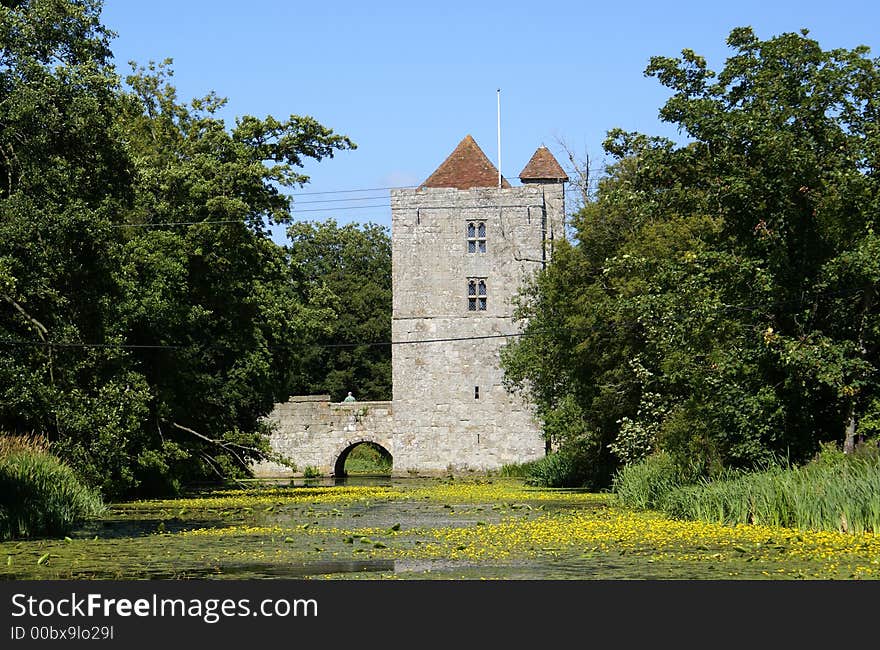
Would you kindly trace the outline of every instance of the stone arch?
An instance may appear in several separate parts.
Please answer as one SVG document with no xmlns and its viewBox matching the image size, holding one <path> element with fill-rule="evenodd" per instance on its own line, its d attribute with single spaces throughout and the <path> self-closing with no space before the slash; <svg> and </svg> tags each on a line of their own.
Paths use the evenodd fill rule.
<svg viewBox="0 0 880 650">
<path fill-rule="evenodd" d="M 393 461 L 393 456 L 387 446 L 371 438 L 360 438 L 348 441 L 336 449 L 331 465 L 332 469 L 332 476 L 339 478 L 346 476 L 344 465 L 351 451 L 359 445 L 366 444 L 376 449 Z"/>
</svg>

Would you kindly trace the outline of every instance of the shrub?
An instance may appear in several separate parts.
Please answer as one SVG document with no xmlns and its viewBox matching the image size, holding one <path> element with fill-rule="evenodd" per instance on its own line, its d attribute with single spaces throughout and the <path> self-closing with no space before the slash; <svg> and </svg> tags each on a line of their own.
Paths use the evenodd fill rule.
<svg viewBox="0 0 880 650">
<path fill-rule="evenodd" d="M 321 474 L 318 468 L 314 466 L 308 466 L 304 467 L 303 474 L 303 478 L 317 478 L 321 476 Z"/>
<path fill-rule="evenodd" d="M 0 451 L 0 540 L 20 537 L 59 536 L 68 533 L 85 518 L 99 514 L 103 511 L 103 504 L 98 493 L 84 486 L 77 478 L 73 470 L 47 451 L 45 443 L 24 440 L 9 436 L 0 436 L 2 447 Z"/>
<path fill-rule="evenodd" d="M 545 487 L 577 487 L 592 486 L 593 472 L 586 465 L 584 456 L 570 451 L 561 450 L 534 461 L 528 467 L 528 473 L 525 482 L 530 485 Z"/>
</svg>

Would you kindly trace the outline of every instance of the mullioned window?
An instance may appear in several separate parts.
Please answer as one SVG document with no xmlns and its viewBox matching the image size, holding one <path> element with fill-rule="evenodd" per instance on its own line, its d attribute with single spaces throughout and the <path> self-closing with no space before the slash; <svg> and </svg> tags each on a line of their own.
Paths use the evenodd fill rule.
<svg viewBox="0 0 880 650">
<path fill-rule="evenodd" d="M 487 287 L 485 278 L 469 278 L 467 286 L 468 311 L 486 311 L 487 307 Z"/>
<path fill-rule="evenodd" d="M 468 253 L 486 253 L 486 224 L 482 221 L 469 221 L 467 224 L 467 247 Z"/>
</svg>

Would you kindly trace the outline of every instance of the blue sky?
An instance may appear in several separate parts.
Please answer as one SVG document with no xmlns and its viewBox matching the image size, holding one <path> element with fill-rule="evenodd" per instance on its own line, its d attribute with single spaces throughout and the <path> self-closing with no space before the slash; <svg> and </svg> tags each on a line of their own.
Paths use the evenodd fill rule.
<svg viewBox="0 0 880 650">
<path fill-rule="evenodd" d="M 655 79 L 642 75 L 651 55 L 674 56 L 687 47 L 706 57 L 711 69 L 719 70 L 730 53 L 724 42 L 732 27 L 750 25 L 761 39 L 805 28 L 825 48 L 867 45 L 880 57 L 880 5 L 876 0 L 699 2 L 667 0 L 660 2 L 578 2 L 569 0 L 518 2 L 305 2 L 274 0 L 105 0 L 103 22 L 118 34 L 112 45 L 121 72 L 128 71 L 128 63 L 173 58 L 174 82 L 183 100 L 214 91 L 230 100 L 224 115 L 231 123 L 237 115 L 307 115 L 353 139 L 359 148 L 304 167 L 312 182 L 294 192 L 294 213 L 298 219 L 371 222 L 390 226 L 387 189 L 374 189 L 419 184 L 439 165 L 465 135 L 470 134 L 497 165 L 497 89 L 501 88 L 502 172 L 512 183 L 538 145 L 545 144 L 565 163 L 560 140 L 599 169 L 605 160 L 601 147 L 606 131 L 615 127 L 676 138 L 675 129 L 658 121 L 657 112 L 668 95 Z"/>
</svg>

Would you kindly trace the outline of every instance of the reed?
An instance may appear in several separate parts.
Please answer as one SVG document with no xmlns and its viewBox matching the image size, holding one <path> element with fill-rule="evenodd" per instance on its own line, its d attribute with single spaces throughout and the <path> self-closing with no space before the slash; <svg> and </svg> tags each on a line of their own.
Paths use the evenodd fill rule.
<svg viewBox="0 0 880 650">
<path fill-rule="evenodd" d="M 669 495 L 687 482 L 684 474 L 669 455 L 663 452 L 658 452 L 637 463 L 626 465 L 617 472 L 612 483 L 612 490 L 623 505 L 637 510 L 662 509 Z"/>
<path fill-rule="evenodd" d="M 839 531 L 851 533 L 880 532 L 880 455 L 871 451 L 851 456 L 835 458 L 832 462 L 822 458 L 801 467 L 775 467 L 722 480 L 703 480 L 696 484 L 673 489 L 658 505 L 658 509 L 675 518 L 702 520 L 726 524 L 764 524 L 810 530 Z"/>
<path fill-rule="evenodd" d="M 44 440 L 37 437 L 28 437 L 0 435 L 0 540 L 44 536 L 60 536 L 69 532 L 80 522 L 87 518 L 101 513 L 104 508 L 100 495 L 80 482 L 71 468 L 47 451 L 48 447 Z"/>
<path fill-rule="evenodd" d="M 50 449 L 49 441 L 45 437 L 34 434 L 17 435 L 0 433 L 0 459 L 4 458 L 10 454 L 22 451 L 27 451 L 48 453 Z"/>
<path fill-rule="evenodd" d="M 522 463 L 503 464 L 499 470 L 499 477 L 527 479 L 529 477 L 536 462 L 537 461 L 529 461 Z"/>
</svg>

